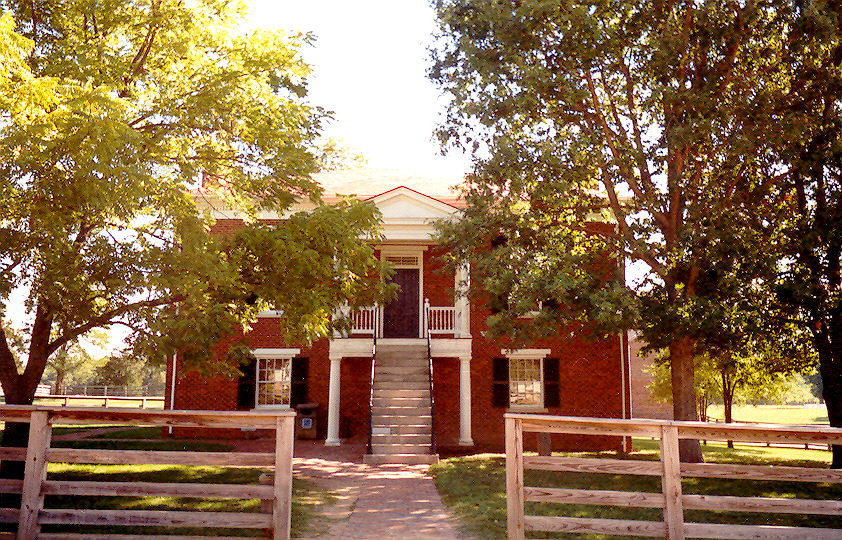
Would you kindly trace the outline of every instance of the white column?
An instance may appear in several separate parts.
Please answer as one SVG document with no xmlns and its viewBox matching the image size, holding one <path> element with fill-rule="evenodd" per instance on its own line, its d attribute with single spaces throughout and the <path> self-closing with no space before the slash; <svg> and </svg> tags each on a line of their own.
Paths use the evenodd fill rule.
<svg viewBox="0 0 842 540">
<path fill-rule="evenodd" d="M 459 446 L 473 446 L 471 428 L 471 402 L 470 357 L 460 357 L 460 429 Z"/>
<path fill-rule="evenodd" d="M 457 325 L 455 337 L 460 338 L 470 338 L 470 303 L 467 295 L 470 283 L 470 277 L 469 264 L 466 263 L 459 266 L 455 274 L 455 282 L 454 287 L 455 293 L 454 304 L 457 315 Z"/>
<path fill-rule="evenodd" d="M 342 443 L 339 438 L 339 420 L 340 398 L 340 381 L 341 357 L 336 357 L 330 356 L 330 362 L 329 383 L 328 406 L 327 435 L 325 446 L 338 446 Z"/>
</svg>

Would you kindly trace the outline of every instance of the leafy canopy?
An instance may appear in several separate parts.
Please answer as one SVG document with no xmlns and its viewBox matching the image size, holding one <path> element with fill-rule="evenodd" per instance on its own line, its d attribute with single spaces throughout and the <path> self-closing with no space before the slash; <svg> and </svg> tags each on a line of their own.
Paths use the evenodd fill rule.
<svg viewBox="0 0 842 540">
<path fill-rule="evenodd" d="M 0 219 L 0 315 L 8 315 L 11 292 L 26 290 L 28 361 L 23 373 L 14 367 L 6 342 L 6 326 L 0 327 L 0 377 L 8 399 L 27 400 L 41 376 L 48 356 L 92 328 L 120 324 L 135 330 L 138 346 L 160 358 L 191 345 L 189 357 L 198 366 L 211 358 L 208 345 L 253 319 L 261 308 L 282 309 L 289 317 L 285 332 L 304 341 L 329 330 L 328 314 L 336 304 L 374 293 L 372 251 L 357 238 L 376 234 L 378 219 L 374 207 L 350 201 L 331 207 L 320 204 L 320 189 L 308 176 L 319 168 L 324 156 L 316 141 L 328 113 L 306 101 L 307 67 L 298 50 L 310 41 L 310 35 L 238 30 L 242 17 L 237 3 L 224 0 L 62 0 L 53 2 L 0 0 Z M 214 238 L 208 213 L 197 210 L 195 198 L 201 193 L 246 219 L 238 233 Z M 316 210 L 291 216 L 271 226 L 256 224 L 257 213 L 266 209 L 287 217 L 295 201 L 311 201 Z"/>
</svg>

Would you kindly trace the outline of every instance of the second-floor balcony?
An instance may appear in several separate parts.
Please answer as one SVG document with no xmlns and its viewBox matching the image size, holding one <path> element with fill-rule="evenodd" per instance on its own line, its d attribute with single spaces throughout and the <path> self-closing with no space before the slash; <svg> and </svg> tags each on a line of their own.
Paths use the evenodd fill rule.
<svg viewBox="0 0 842 540">
<path fill-rule="evenodd" d="M 350 318 L 351 326 L 347 335 L 338 335 L 337 338 L 369 338 L 373 337 L 382 338 L 402 337 L 407 338 L 458 338 L 469 337 L 467 306 L 432 306 L 427 298 L 420 309 L 393 310 L 379 305 L 365 307 L 352 310 L 347 307 L 341 310 L 341 314 Z M 392 319 L 400 319 L 396 325 Z"/>
</svg>

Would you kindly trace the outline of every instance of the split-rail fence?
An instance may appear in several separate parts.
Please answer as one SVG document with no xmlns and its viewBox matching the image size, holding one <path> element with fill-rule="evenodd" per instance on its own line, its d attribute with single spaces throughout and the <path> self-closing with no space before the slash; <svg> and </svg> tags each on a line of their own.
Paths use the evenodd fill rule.
<svg viewBox="0 0 842 540">
<path fill-rule="evenodd" d="M 679 439 L 746 442 L 842 444 L 842 428 L 754 424 L 725 425 L 696 422 L 569 417 L 510 413 L 505 415 L 506 441 L 506 490 L 509 540 L 524 539 L 526 531 L 544 531 L 632 536 L 664 537 L 674 540 L 686 538 L 745 539 L 837 540 L 842 538 L 842 529 L 684 522 L 683 510 L 694 510 L 831 515 L 842 515 L 842 501 L 682 494 L 681 479 L 696 477 L 744 480 L 763 480 L 824 483 L 842 483 L 842 470 L 784 466 L 696 463 L 679 463 Z M 660 442 L 660 461 L 633 460 L 563 456 L 525 456 L 523 450 L 523 432 L 654 438 Z M 662 493 L 532 487 L 524 485 L 524 469 L 622 475 L 658 476 L 661 480 Z M 616 506 L 663 509 L 663 521 L 656 521 L 526 515 L 523 504 L 528 502 Z"/>
<path fill-rule="evenodd" d="M 109 537 L 103 534 L 41 533 L 41 525 L 107 525 L 249 529 L 265 531 L 274 539 L 288 539 L 290 535 L 293 437 L 295 413 L 290 411 L 257 412 L 152 410 L 24 406 L 0 405 L 0 421 L 30 423 L 28 448 L 0 447 L 0 460 L 25 461 L 24 479 L 20 480 L 0 479 L 0 493 L 20 494 L 20 508 L 0 508 L 0 523 L 17 523 L 17 534 L 0 533 L 0 538 L 60 540 L 74 538 L 94 540 Z M 82 449 L 51 447 L 52 425 L 57 424 L 100 424 L 105 423 L 156 426 L 275 430 L 275 450 L 270 453 Z M 122 464 L 139 465 L 143 464 L 199 466 L 248 467 L 275 470 L 272 485 L 87 481 L 53 480 L 47 478 L 48 463 Z M 272 510 L 267 513 L 192 511 L 74 509 L 70 508 L 44 508 L 44 498 L 48 495 L 170 497 L 237 499 L 259 499 L 272 502 L 261 506 Z M 170 536 L 181 539 L 201 537 Z"/>
</svg>

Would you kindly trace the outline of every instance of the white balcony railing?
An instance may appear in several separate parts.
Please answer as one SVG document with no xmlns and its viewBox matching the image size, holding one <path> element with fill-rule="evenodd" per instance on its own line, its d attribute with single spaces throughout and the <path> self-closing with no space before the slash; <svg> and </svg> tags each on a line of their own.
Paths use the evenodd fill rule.
<svg viewBox="0 0 842 540">
<path fill-rule="evenodd" d="M 427 329 L 431 335 L 436 334 L 455 334 L 459 326 L 459 318 L 461 313 L 457 311 L 455 307 L 449 306 L 429 306 L 429 300 L 425 300 L 425 309 L 427 313 Z"/>
<path fill-rule="evenodd" d="M 369 307 L 358 308 L 351 313 L 352 321 L 352 325 L 351 334 L 374 334 L 377 319 L 376 314 L 378 307 L 376 306 L 367 306 Z"/>
<path fill-rule="evenodd" d="M 455 306 L 429 306 L 429 299 L 424 300 L 424 310 L 421 314 L 421 337 L 426 336 L 428 331 L 430 335 L 452 334 L 456 337 L 463 337 L 462 320 L 463 313 Z M 337 315 L 351 318 L 350 335 L 376 335 L 381 338 L 383 331 L 382 324 L 382 317 L 378 317 L 378 310 L 382 309 L 379 305 L 363 307 L 352 310 L 346 305 L 337 309 Z M 340 337 L 337 333 L 336 337 Z"/>
</svg>

